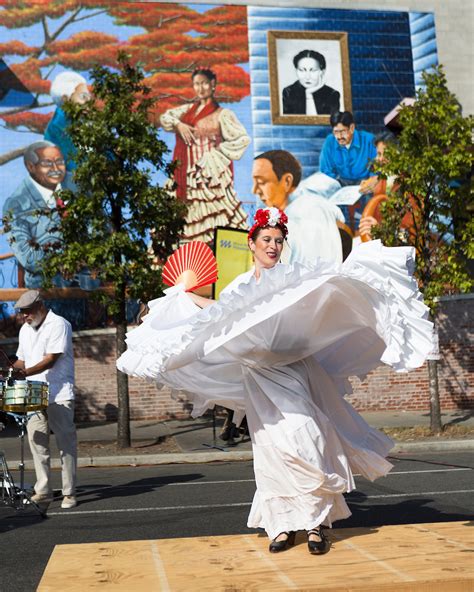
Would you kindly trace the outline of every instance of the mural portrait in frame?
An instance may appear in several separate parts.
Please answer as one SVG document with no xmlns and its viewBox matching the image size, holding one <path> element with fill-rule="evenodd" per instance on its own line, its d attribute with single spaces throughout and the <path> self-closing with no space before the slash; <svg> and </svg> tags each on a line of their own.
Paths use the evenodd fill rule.
<svg viewBox="0 0 474 592">
<path fill-rule="evenodd" d="M 330 114 L 334 111 L 352 111 L 352 105 L 348 45 L 348 34 L 344 32 L 298 31 L 268 31 L 268 48 L 272 122 L 276 124 L 303 125 L 329 125 Z"/>
</svg>

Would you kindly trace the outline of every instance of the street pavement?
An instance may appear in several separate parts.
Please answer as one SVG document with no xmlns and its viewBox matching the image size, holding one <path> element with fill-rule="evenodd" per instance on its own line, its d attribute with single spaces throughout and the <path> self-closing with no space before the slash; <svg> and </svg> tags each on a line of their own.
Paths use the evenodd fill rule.
<svg viewBox="0 0 474 592">
<path fill-rule="evenodd" d="M 60 510 L 60 496 L 49 506 L 47 519 L 43 519 L 31 509 L 17 511 L 0 505 L 0 535 L 2 554 L 0 565 L 0 590 L 11 592 L 35 591 L 55 544 L 66 544 L 239 534 L 252 532 L 245 525 L 255 488 L 252 464 L 246 461 L 196 464 L 173 464 L 153 466 L 84 468 L 79 471 L 78 506 L 71 510 Z M 372 483 L 356 476 L 357 490 L 345 495 L 353 516 L 334 525 L 338 528 L 362 526 L 376 529 L 383 525 L 461 521 L 473 520 L 474 512 L 474 464 L 471 452 L 452 452 L 401 453 L 389 457 L 395 468 L 387 476 Z M 60 490 L 60 472 L 53 471 L 53 486 Z M 308 555 L 308 560 L 315 563 L 315 578 L 317 573 L 317 558 Z M 26 481 L 32 483 L 34 473 L 27 471 Z M 183 565 L 189 565 L 191 557 L 183 557 Z M 19 478 L 16 470 L 13 478 Z"/>
<path fill-rule="evenodd" d="M 135 447 L 126 454 L 110 454 L 106 456 L 97 449 L 91 449 L 87 455 L 79 455 L 79 467 L 97 466 L 95 467 L 181 463 L 196 463 L 220 461 L 243 461 L 252 459 L 250 438 L 236 439 L 232 447 L 218 438 L 223 419 L 217 418 L 214 424 L 212 416 L 195 419 L 173 420 L 159 421 L 153 420 L 131 421 L 132 442 L 155 441 L 164 437 L 172 437 L 177 447 L 177 452 L 149 453 L 149 447 Z M 374 428 L 428 426 L 430 421 L 429 412 L 416 413 L 393 410 L 386 412 L 362 412 L 361 414 Z M 420 441 L 397 443 L 394 452 L 410 452 L 461 450 L 474 450 L 474 439 L 466 438 L 457 440 L 434 437 Z M 77 426 L 78 441 L 84 443 L 112 443 L 116 441 L 117 425 L 113 422 L 97 422 L 92 424 L 81 424 Z M 0 451 L 3 451 L 10 468 L 17 467 L 20 455 L 19 429 L 10 416 L 5 430 L 0 431 Z M 469 410 L 444 413 L 441 420 L 444 425 L 474 426 L 474 412 Z M 59 467 L 59 460 L 54 437 L 51 437 L 52 467 Z M 25 442 L 26 469 L 33 469 L 28 443 Z"/>
</svg>

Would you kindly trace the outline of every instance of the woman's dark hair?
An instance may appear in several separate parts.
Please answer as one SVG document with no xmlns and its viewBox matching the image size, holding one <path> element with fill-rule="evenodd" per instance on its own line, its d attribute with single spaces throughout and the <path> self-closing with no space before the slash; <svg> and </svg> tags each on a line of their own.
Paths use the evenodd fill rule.
<svg viewBox="0 0 474 592">
<path fill-rule="evenodd" d="M 339 123 L 347 127 L 355 123 L 354 118 L 351 112 L 347 111 L 341 112 L 337 111 L 330 114 L 330 124 L 332 128 L 338 125 Z"/>
<path fill-rule="evenodd" d="M 386 144 L 392 144 L 397 143 L 397 139 L 396 137 L 392 132 L 388 131 L 382 131 L 377 134 L 374 139 L 374 144 L 376 147 L 378 143 L 382 142 Z"/>
<path fill-rule="evenodd" d="M 318 62 L 319 66 L 321 70 L 326 70 L 326 61 L 323 55 L 318 52 L 311 50 L 303 50 L 297 54 L 293 59 L 294 68 L 298 68 L 298 63 L 301 59 L 306 58 L 311 58 Z"/>
<path fill-rule="evenodd" d="M 266 229 L 271 228 L 277 228 L 282 232 L 283 238 L 286 238 L 286 234 L 283 228 L 280 224 L 276 224 L 275 226 L 265 225 L 267 226 L 260 226 L 256 227 L 254 231 L 252 233 L 248 238 L 254 241 L 257 239 L 260 232 Z"/>
<path fill-rule="evenodd" d="M 293 175 L 293 186 L 296 188 L 300 183 L 302 175 L 302 169 L 299 162 L 290 152 L 283 150 L 270 150 L 257 156 L 254 160 L 265 159 L 269 161 L 272 165 L 273 170 L 278 180 L 280 180 L 284 174 L 289 173 Z"/>
<path fill-rule="evenodd" d="M 206 77 L 209 81 L 213 81 L 217 82 L 217 77 L 215 73 L 210 69 L 206 68 L 196 68 L 192 73 L 192 77 L 191 75 L 192 81 L 196 75 L 200 74 Z"/>
</svg>

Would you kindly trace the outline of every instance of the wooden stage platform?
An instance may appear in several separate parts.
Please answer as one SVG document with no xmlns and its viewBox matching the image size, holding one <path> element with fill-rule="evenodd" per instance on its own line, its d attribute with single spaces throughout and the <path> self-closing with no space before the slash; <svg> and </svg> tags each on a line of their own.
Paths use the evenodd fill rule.
<svg viewBox="0 0 474 592">
<path fill-rule="evenodd" d="M 366 528 L 336 529 L 329 532 L 333 547 L 327 555 L 313 556 L 308 553 L 304 533 L 299 533 L 296 546 L 280 554 L 269 554 L 267 537 L 252 534 L 224 536 L 68 545 L 56 546 L 36 592 L 82 592 L 94 590 L 125 592 L 219 592 L 274 592 L 282 590 L 364 592 L 474 592 L 474 522 L 451 522 Z"/>
</svg>

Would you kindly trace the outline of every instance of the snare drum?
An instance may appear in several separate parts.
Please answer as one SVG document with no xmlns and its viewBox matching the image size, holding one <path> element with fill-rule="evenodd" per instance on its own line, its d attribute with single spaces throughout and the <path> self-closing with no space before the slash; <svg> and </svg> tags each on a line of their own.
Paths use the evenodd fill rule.
<svg viewBox="0 0 474 592">
<path fill-rule="evenodd" d="M 12 386 L 7 384 L 4 386 L 3 403 L 3 410 L 9 412 L 27 412 L 40 411 L 46 409 L 48 402 L 48 396 L 49 392 L 48 383 L 37 381 L 15 380 Z"/>
</svg>

